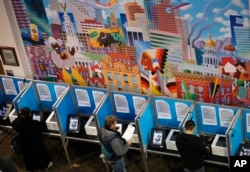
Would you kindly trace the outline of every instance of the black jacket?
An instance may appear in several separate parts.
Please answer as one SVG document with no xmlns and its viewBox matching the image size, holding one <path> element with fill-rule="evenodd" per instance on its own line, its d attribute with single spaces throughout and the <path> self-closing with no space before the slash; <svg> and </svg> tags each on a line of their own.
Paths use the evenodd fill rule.
<svg viewBox="0 0 250 172">
<path fill-rule="evenodd" d="M 204 157 L 207 156 L 208 152 L 208 151 L 203 143 L 201 138 L 197 136 L 189 134 L 182 133 L 176 137 L 176 145 L 179 152 L 180 153 L 183 166 L 183 167 L 188 169 L 193 170 L 200 168 L 204 165 Z"/>
<path fill-rule="evenodd" d="M 43 169 L 47 168 L 48 165 L 51 160 L 43 139 L 41 131 L 42 131 L 44 125 L 40 122 L 33 120 L 31 119 L 33 118 L 18 117 L 12 122 L 12 126 L 18 133 L 19 134 L 21 151 L 24 159 L 25 166 L 27 171 L 33 171 L 36 169 Z"/>
</svg>

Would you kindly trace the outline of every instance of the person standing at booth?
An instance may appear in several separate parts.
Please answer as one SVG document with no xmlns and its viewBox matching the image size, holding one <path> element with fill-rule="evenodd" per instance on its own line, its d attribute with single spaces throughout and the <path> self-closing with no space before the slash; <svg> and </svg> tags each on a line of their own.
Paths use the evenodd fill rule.
<svg viewBox="0 0 250 172">
<path fill-rule="evenodd" d="M 179 134 L 176 138 L 176 145 L 181 157 L 182 164 L 184 168 L 184 172 L 205 172 L 204 163 L 204 157 L 208 155 L 209 151 L 203 143 L 201 138 L 195 135 L 194 134 L 195 124 L 193 120 L 187 120 L 184 127 L 185 127 L 185 133 L 183 133 Z"/>
<path fill-rule="evenodd" d="M 113 172 L 126 172 L 124 157 L 125 154 L 127 153 L 128 149 L 132 142 L 130 141 L 132 140 L 126 141 L 126 140 L 122 138 L 121 134 L 116 129 L 117 120 L 116 116 L 112 115 L 108 115 L 105 120 L 105 124 L 104 128 L 101 128 L 100 134 L 101 134 L 100 138 L 102 145 L 107 153 L 103 153 L 107 161 L 111 166 L 113 170 Z"/>
<path fill-rule="evenodd" d="M 38 121 L 32 119 L 32 116 L 28 107 L 25 107 L 21 109 L 22 110 L 18 113 L 18 117 L 12 122 L 12 126 L 17 133 L 19 134 L 20 142 L 20 146 L 26 170 L 27 171 L 32 172 L 38 170 L 44 170 L 49 168 L 52 164 L 51 158 L 46 147 L 41 133 L 44 128 L 44 124 Z"/>
</svg>

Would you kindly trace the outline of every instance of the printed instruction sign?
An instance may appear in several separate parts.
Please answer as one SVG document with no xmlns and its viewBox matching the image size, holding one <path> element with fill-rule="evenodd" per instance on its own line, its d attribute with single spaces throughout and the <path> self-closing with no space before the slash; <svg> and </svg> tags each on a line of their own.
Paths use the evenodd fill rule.
<svg viewBox="0 0 250 172">
<path fill-rule="evenodd" d="M 119 94 L 114 94 L 114 98 L 116 110 L 117 112 L 128 113 L 130 112 L 127 99 L 126 96 Z"/>
<path fill-rule="evenodd" d="M 18 88 L 20 92 L 24 89 L 27 84 L 26 82 L 22 81 L 17 81 Z"/>
<path fill-rule="evenodd" d="M 76 99 L 77 97 L 78 106 L 87 107 L 91 107 L 90 99 L 88 94 L 87 90 L 79 89 L 75 89 Z"/>
<path fill-rule="evenodd" d="M 36 86 L 37 88 L 39 97 L 41 101 L 52 101 L 51 94 L 50 92 L 47 84 L 37 84 Z"/>
<path fill-rule="evenodd" d="M 219 108 L 220 124 L 221 127 L 228 127 L 233 120 L 234 116 L 234 113 L 232 109 L 224 108 Z"/>
<path fill-rule="evenodd" d="M 182 121 L 184 119 L 186 114 L 187 114 L 189 108 L 187 104 L 179 102 L 175 102 L 175 106 L 177 118 L 177 121 Z"/>
<path fill-rule="evenodd" d="M 202 121 L 203 125 L 217 125 L 217 123 L 216 112 L 215 107 L 210 106 L 206 106 L 202 105 L 201 108 L 202 117 Z"/>
<path fill-rule="evenodd" d="M 7 95 L 17 95 L 17 91 L 15 86 L 14 83 L 13 79 L 9 78 L 2 78 L 2 82 L 4 87 L 5 93 Z"/>
<path fill-rule="evenodd" d="M 247 132 L 250 132 L 250 113 L 246 113 L 246 120 Z"/>
<path fill-rule="evenodd" d="M 133 101 L 135 112 L 135 114 L 138 114 L 141 110 L 146 101 L 146 98 L 145 97 L 133 96 L 132 99 L 133 97 Z"/>
<path fill-rule="evenodd" d="M 157 100 L 155 101 L 158 119 L 172 119 L 170 108 L 169 104 L 165 101 L 163 100 Z"/>
<path fill-rule="evenodd" d="M 59 85 L 55 85 L 54 87 L 57 99 L 60 97 L 64 90 L 65 90 L 66 86 Z"/>
<path fill-rule="evenodd" d="M 97 107 L 98 107 L 101 101 L 105 94 L 103 94 L 105 93 L 101 91 L 97 91 L 93 90 L 92 93 L 94 100 L 96 108 Z"/>
</svg>

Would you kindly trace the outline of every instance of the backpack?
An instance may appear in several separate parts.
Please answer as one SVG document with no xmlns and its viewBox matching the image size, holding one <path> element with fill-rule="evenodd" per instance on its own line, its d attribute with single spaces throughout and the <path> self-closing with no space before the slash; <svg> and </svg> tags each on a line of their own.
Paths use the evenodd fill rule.
<svg viewBox="0 0 250 172">
<path fill-rule="evenodd" d="M 111 153 L 104 145 L 106 144 L 104 143 L 109 144 L 110 144 L 112 140 L 118 137 L 116 134 L 115 136 L 106 141 L 102 142 L 101 147 L 102 154 L 106 157 L 104 158 L 110 159 L 114 153 L 113 150 Z"/>
</svg>

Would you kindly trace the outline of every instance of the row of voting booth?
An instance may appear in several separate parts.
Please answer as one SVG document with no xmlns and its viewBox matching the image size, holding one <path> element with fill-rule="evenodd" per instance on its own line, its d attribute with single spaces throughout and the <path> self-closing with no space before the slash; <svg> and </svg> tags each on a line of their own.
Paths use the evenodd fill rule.
<svg viewBox="0 0 250 172">
<path fill-rule="evenodd" d="M 191 119 L 196 123 L 195 134 L 201 136 L 205 143 L 211 150 L 211 154 L 205 158 L 205 162 L 226 166 L 230 167 L 230 156 L 250 156 L 250 109 L 192 101 L 190 100 L 170 98 L 165 96 L 158 96 L 108 90 L 103 88 L 80 86 L 45 81 L 33 80 L 7 76 L 0 76 L 0 103 L 2 107 L 0 122 L 0 127 L 11 127 L 11 123 L 17 116 L 17 112 L 24 107 L 30 107 L 33 119 L 38 120 L 45 123 L 47 127 L 45 134 L 61 138 L 62 143 L 68 163 L 71 164 L 70 158 L 67 147 L 69 141 L 74 140 L 95 143 L 100 143 L 99 138 L 99 129 L 104 126 L 104 121 L 107 116 L 111 114 L 115 115 L 117 118 L 119 130 L 122 134 L 127 133 L 131 134 L 132 142 L 130 149 L 140 151 L 145 171 L 151 171 L 147 165 L 147 154 L 158 154 L 179 157 L 179 154 L 175 144 L 175 137 L 180 133 L 185 132 L 184 125 L 187 120 Z M 129 131 L 130 126 L 134 126 L 134 130 Z"/>
</svg>

